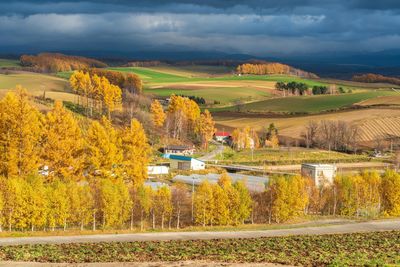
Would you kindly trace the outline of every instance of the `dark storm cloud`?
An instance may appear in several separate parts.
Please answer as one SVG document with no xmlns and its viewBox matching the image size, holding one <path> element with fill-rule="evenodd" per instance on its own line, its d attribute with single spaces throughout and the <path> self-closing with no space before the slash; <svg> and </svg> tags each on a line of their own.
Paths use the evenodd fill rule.
<svg viewBox="0 0 400 267">
<path fill-rule="evenodd" d="M 0 48 L 35 50 L 83 50 L 108 51 L 113 50 L 128 51 L 153 49 L 162 51 L 169 50 L 218 50 L 226 52 L 238 52 L 260 55 L 347 51 L 351 52 L 374 51 L 397 48 L 400 44 L 400 38 L 398 31 L 400 24 L 400 1 L 388 0 L 375 1 L 349 0 L 302 0 L 276 0 L 272 1 L 254 0 L 243 1 L 233 0 L 218 1 L 204 0 L 176 0 L 170 1 L 162 0 L 148 1 L 142 0 L 130 1 L 124 0 L 116 1 L 81 1 L 75 0 L 53 1 L 10 1 L 0 3 Z"/>
</svg>

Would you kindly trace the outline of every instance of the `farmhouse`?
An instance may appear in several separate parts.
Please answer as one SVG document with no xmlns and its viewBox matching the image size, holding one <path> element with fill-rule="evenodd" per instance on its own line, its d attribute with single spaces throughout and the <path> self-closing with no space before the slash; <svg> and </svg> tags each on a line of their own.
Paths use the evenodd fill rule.
<svg viewBox="0 0 400 267">
<path fill-rule="evenodd" d="M 316 187 L 322 186 L 326 184 L 332 184 L 333 180 L 336 175 L 336 171 L 337 169 L 335 165 L 325 164 L 302 164 L 301 169 L 301 173 L 303 176 L 311 178 L 315 183 Z"/>
<path fill-rule="evenodd" d="M 163 150 L 164 154 L 168 154 L 183 155 L 194 155 L 192 154 L 196 151 L 195 150 L 194 146 L 183 146 L 175 145 L 171 145 L 170 146 L 166 146 Z"/>
<path fill-rule="evenodd" d="M 190 157 L 178 155 L 165 154 L 167 155 L 164 155 L 164 158 L 168 158 L 171 160 L 170 169 L 187 170 L 204 170 L 205 168 L 205 163 L 202 161 Z"/>
<path fill-rule="evenodd" d="M 223 131 L 221 132 L 216 132 L 214 135 L 214 139 L 219 142 L 228 142 L 230 138 L 231 134 L 228 132 Z"/>
</svg>

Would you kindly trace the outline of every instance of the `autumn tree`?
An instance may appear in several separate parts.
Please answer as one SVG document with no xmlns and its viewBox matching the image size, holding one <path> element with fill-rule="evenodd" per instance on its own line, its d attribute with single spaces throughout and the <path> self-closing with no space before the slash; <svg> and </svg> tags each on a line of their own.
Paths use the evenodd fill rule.
<svg viewBox="0 0 400 267">
<path fill-rule="evenodd" d="M 143 128 L 140 122 L 135 119 L 131 121 L 130 127 L 126 127 L 123 131 L 122 136 L 122 141 L 124 157 L 123 166 L 124 166 L 124 170 L 129 179 L 131 179 L 135 187 L 142 185 L 144 181 L 147 177 L 147 167 L 149 160 L 150 151 L 150 147 L 147 142 L 147 138 Z"/>
<path fill-rule="evenodd" d="M 195 222 L 201 224 L 205 226 L 212 223 L 213 219 L 213 215 L 212 212 L 215 208 L 214 196 L 213 192 L 213 188 L 208 181 L 203 181 L 198 187 L 195 193 L 194 197 L 195 215 L 194 213 L 195 218 Z"/>
<path fill-rule="evenodd" d="M 90 174 L 100 173 L 104 176 L 109 176 L 120 175 L 121 164 L 123 160 L 122 141 L 121 137 L 117 129 L 115 129 L 107 118 L 103 117 L 101 122 L 93 121 L 87 131 L 86 137 L 87 167 Z"/>
<path fill-rule="evenodd" d="M 29 102 L 27 91 L 20 86 L 16 86 L 16 92 L 10 92 L 4 97 L 0 103 L 0 174 L 7 176 L 20 175 L 24 175 L 36 172 L 38 168 L 39 152 L 39 144 L 42 124 L 41 119 L 41 115 Z"/>
<path fill-rule="evenodd" d="M 154 100 L 151 105 L 150 111 L 151 111 L 153 122 L 154 126 L 158 127 L 162 127 L 166 118 L 166 115 L 164 111 L 162 106 L 158 100 Z"/>
<path fill-rule="evenodd" d="M 153 195 L 154 201 L 153 199 L 154 210 L 155 214 L 159 216 L 160 217 L 161 225 L 161 229 L 164 229 L 164 224 L 166 219 L 171 219 L 172 211 L 172 197 L 170 189 L 166 186 L 161 186 L 163 187 L 158 188 Z"/>
<path fill-rule="evenodd" d="M 400 175 L 393 171 L 386 171 L 382 178 L 382 193 L 384 213 L 390 216 L 400 216 Z"/>
<path fill-rule="evenodd" d="M 43 164 L 48 166 L 51 171 L 49 175 L 50 178 L 58 177 L 64 180 L 77 179 L 82 174 L 83 160 L 83 150 L 84 142 L 82 136 L 81 130 L 76 119 L 74 117 L 72 113 L 64 108 L 61 102 L 57 101 L 54 106 L 53 110 L 46 114 L 43 132 L 42 149 L 41 155 Z"/>
<path fill-rule="evenodd" d="M 215 123 L 213 120 L 211 113 L 207 110 L 205 110 L 201 115 L 199 119 L 198 120 L 196 127 L 196 132 L 200 135 L 203 148 L 207 149 L 208 147 L 208 142 L 212 139 L 214 134 L 216 130 L 215 127 Z"/>
</svg>

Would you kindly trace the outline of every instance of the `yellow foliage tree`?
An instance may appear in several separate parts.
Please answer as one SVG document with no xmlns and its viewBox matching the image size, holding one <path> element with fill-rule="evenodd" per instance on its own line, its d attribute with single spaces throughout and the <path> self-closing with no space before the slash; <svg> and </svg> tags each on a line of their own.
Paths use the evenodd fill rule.
<svg viewBox="0 0 400 267">
<path fill-rule="evenodd" d="M 382 178 L 382 195 L 383 201 L 384 213 L 390 216 L 400 216 L 400 175 L 393 171 L 387 171 Z"/>
<path fill-rule="evenodd" d="M 125 128 L 123 132 L 122 143 L 123 144 L 124 162 L 123 161 L 124 170 L 127 175 L 132 181 L 135 188 L 143 184 L 144 181 L 147 177 L 147 168 L 149 160 L 149 156 L 151 151 L 143 127 L 139 121 L 134 118 L 131 122 L 130 127 Z"/>
<path fill-rule="evenodd" d="M 63 107 L 61 102 L 57 101 L 54 106 L 53 110 L 47 114 L 44 125 L 42 153 L 43 164 L 48 166 L 51 171 L 49 175 L 50 178 L 58 177 L 67 180 L 79 178 L 82 173 L 83 161 L 83 149 L 84 143 L 79 125 L 73 115 Z"/>
<path fill-rule="evenodd" d="M 4 175 L 8 177 L 15 175 L 24 175 L 34 173 L 38 171 L 39 148 L 39 144 L 42 126 L 40 113 L 29 103 L 29 99 L 26 90 L 17 85 L 15 93 L 8 93 L 0 103 L 0 174 Z"/>
<path fill-rule="evenodd" d="M 86 134 L 86 139 L 87 165 L 91 175 L 100 172 L 104 176 L 114 176 L 120 174 L 120 167 L 123 159 L 122 146 L 122 141 L 118 132 L 107 118 L 103 117 L 101 123 L 97 121 L 92 122 Z"/>
<path fill-rule="evenodd" d="M 171 192 L 169 188 L 165 186 L 163 186 L 159 188 L 155 192 L 153 196 L 154 198 L 154 204 L 155 214 L 159 214 L 161 221 L 161 229 L 164 229 L 165 218 L 170 219 L 172 214 L 172 197 Z"/>
<path fill-rule="evenodd" d="M 158 127 L 162 127 L 166 118 L 166 115 L 164 111 L 162 106 L 158 100 L 154 100 L 151 105 L 151 108 L 150 108 L 152 116 L 154 126 Z"/>
<path fill-rule="evenodd" d="M 195 222 L 201 224 L 205 226 L 212 223 L 213 219 L 213 212 L 215 204 L 214 199 L 213 188 L 208 181 L 203 181 L 198 187 L 196 191 L 194 196 L 195 218 Z"/>
<path fill-rule="evenodd" d="M 199 119 L 198 120 L 196 127 L 196 132 L 200 135 L 203 148 L 207 149 L 208 147 L 208 142 L 212 139 L 214 134 L 216 130 L 215 127 L 215 123 L 213 120 L 211 113 L 207 110 L 205 110 L 201 115 Z"/>
</svg>

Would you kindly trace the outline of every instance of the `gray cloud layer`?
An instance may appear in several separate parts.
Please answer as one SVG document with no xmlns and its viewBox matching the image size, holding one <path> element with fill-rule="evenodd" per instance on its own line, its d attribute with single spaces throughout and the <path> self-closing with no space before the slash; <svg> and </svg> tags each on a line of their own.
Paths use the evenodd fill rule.
<svg viewBox="0 0 400 267">
<path fill-rule="evenodd" d="M 0 3 L 0 49 L 16 52 L 24 50 L 78 50 L 109 51 L 116 50 L 125 52 L 141 50 L 177 51 L 192 50 L 215 50 L 233 53 L 246 53 L 264 56 L 272 55 L 314 53 L 323 52 L 350 52 L 377 51 L 397 48 L 400 44 L 399 28 L 400 24 L 400 1 L 390 0 L 372 1 L 352 0 L 322 0 L 318 1 L 310 0 L 277 0 L 273 1 L 251 0 L 246 1 L 230 0 L 220 1 L 202 0 L 164 0 L 148 1 L 142 0 L 130 1 L 124 0 L 116 1 L 80 1 L 76 0 L 52 1 L 10 1 Z"/>
</svg>

